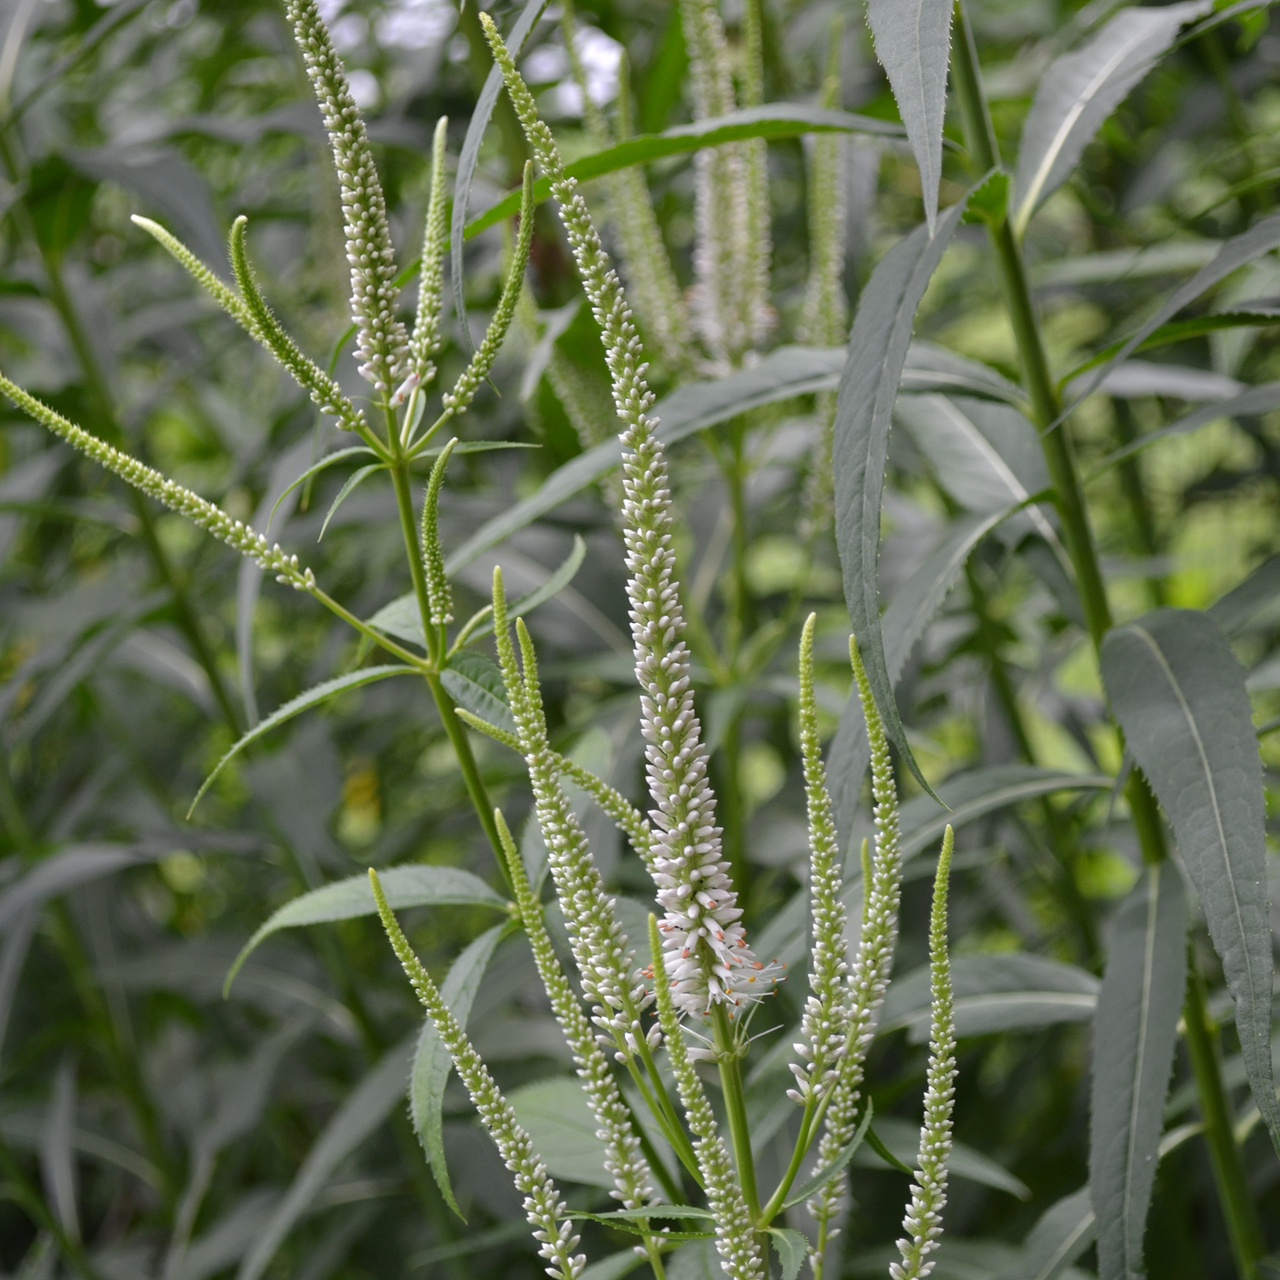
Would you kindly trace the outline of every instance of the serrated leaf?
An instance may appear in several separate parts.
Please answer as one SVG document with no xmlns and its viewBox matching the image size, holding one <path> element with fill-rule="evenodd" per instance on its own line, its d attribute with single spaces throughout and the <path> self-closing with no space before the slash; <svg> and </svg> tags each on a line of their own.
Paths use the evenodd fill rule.
<svg viewBox="0 0 1280 1280">
<path fill-rule="evenodd" d="M 283 929 L 375 915 L 377 910 L 368 876 L 361 874 L 320 887 L 294 899 L 277 910 L 254 934 L 235 959 L 225 980 L 224 995 L 230 988 L 236 974 L 250 954 L 268 937 Z M 474 905 L 506 909 L 507 902 L 484 882 L 469 872 L 452 867 L 416 864 L 389 868 L 379 874 L 391 908 L 396 910 L 421 906 Z"/>
<path fill-rule="evenodd" d="M 1203 406 L 1165 426 L 1146 433 L 1109 455 L 1089 473 L 1086 482 L 1103 473 L 1124 459 L 1141 451 L 1160 440 L 1188 433 L 1213 422 L 1238 416 L 1265 413 L 1280 406 L 1280 380 L 1251 388 L 1238 395 Z"/>
<path fill-rule="evenodd" d="M 1104 685 L 1128 746 L 1168 816 L 1179 848 L 1196 889 L 1235 1004 L 1237 1030 L 1252 1092 L 1275 1145 L 1280 1151 L 1280 1108 L 1275 1093 L 1270 1046 L 1272 947 L 1267 897 L 1262 772 L 1244 674 L 1219 627 L 1206 613 L 1164 608 L 1108 633 L 1100 650 Z"/>
<path fill-rule="evenodd" d="M 892 412 L 909 345 L 917 307 L 965 208 L 963 199 L 942 215 L 934 235 L 921 226 L 901 241 L 878 263 L 862 293 L 849 340 L 849 352 L 838 395 L 832 447 L 836 535 L 843 573 L 844 593 L 876 704 L 890 739 L 925 790 L 931 791 L 907 742 L 887 668 L 879 616 L 878 563 L 880 535 L 880 510 Z"/>
<path fill-rule="evenodd" d="M 1172 44 L 1182 26 L 1212 9 L 1212 0 L 1191 0 L 1155 8 L 1127 8 L 1115 16 L 1087 44 L 1056 59 L 1042 77 L 1023 129 L 1014 184 L 1014 232 L 1021 236 L 1036 208 L 1066 180 L 1100 126 Z"/>
<path fill-rule="evenodd" d="M 449 1051 L 436 1032 L 431 1020 L 427 1017 L 418 1038 L 412 1061 L 409 1085 L 410 1113 L 413 1125 L 443 1198 L 456 1215 L 462 1216 L 453 1193 L 444 1152 L 442 1110 L 444 1089 L 453 1066 Z M 440 995 L 464 1031 L 481 981 L 497 945 L 513 926 L 508 923 L 495 926 L 470 943 L 454 962 L 440 987 Z"/>
<path fill-rule="evenodd" d="M 457 704 L 488 722 L 511 733 L 518 732 L 506 695 L 505 684 L 500 670 L 490 659 L 477 652 L 464 650 L 452 656 L 447 667 L 441 674 L 441 681 Z"/>
<path fill-rule="evenodd" d="M 808 1254 L 809 1246 L 807 1239 L 799 1232 L 790 1228 L 769 1227 L 768 1231 L 774 1250 L 778 1255 L 781 1266 L 781 1280 L 795 1280 Z"/>
<path fill-rule="evenodd" d="M 792 1192 L 782 1206 L 784 1210 L 806 1201 L 810 1198 L 848 1165 L 866 1136 L 872 1120 L 874 1109 L 869 1097 L 861 1120 L 852 1140 L 829 1164 L 820 1169 L 798 1189 Z"/>
<path fill-rule="evenodd" d="M 519 1088 L 508 1096 L 522 1127 L 527 1131 L 540 1158 L 554 1177 L 594 1186 L 614 1188 L 613 1176 L 605 1170 L 606 1150 L 597 1133 L 598 1125 L 590 1110 L 581 1082 L 570 1077 L 556 1077 Z"/>
<path fill-rule="evenodd" d="M 1074 966 L 1035 955 L 1016 953 L 958 955 L 952 959 L 956 1035 L 969 1036 L 1090 1019 L 1095 1013 L 1099 985 L 1095 976 Z M 887 992 L 878 1033 L 887 1034 L 905 1027 L 912 1043 L 924 1043 L 929 1037 L 931 1004 L 930 971 L 927 963 L 896 979 Z"/>
<path fill-rule="evenodd" d="M 370 1070 L 333 1115 L 300 1166 L 286 1194 L 257 1236 L 254 1244 L 238 1270 L 236 1280 L 260 1280 L 284 1240 L 315 1199 L 335 1168 L 383 1122 L 405 1093 L 412 1036 L 387 1053 L 377 1065 Z"/>
<path fill-rule="evenodd" d="M 945 112 L 952 10 L 951 0 L 867 0 L 867 19 L 873 35 L 876 55 L 885 70 L 919 168 L 926 220 L 931 235 L 936 225 L 942 153 L 942 131 Z"/>
<path fill-rule="evenodd" d="M 1064 409 L 1059 421 L 1068 416 L 1078 404 L 1098 388 L 1112 368 L 1155 337 L 1177 313 L 1240 267 L 1280 245 L 1280 213 L 1261 220 L 1247 231 L 1224 242 L 1214 258 L 1174 292 L 1137 331 L 1121 343 L 1107 349 L 1067 377 L 1067 382 L 1091 368 L 1097 369 L 1076 399 Z M 1237 322 L 1232 316 L 1196 318 L 1170 327 L 1172 337 L 1189 336 L 1191 332 L 1207 332 L 1217 325 L 1205 325 L 1214 321 Z M 1239 317 L 1240 324 L 1257 323 L 1257 318 Z"/>
<path fill-rule="evenodd" d="M 1090 1184 L 1096 1217 L 1100 1280 L 1124 1280 L 1144 1273 L 1143 1242 L 1164 1119 L 1164 1110 L 1186 980 L 1187 910 L 1179 872 L 1167 859 L 1161 866 L 1149 867 L 1118 913 L 1094 1020 L 1090 1152 Z"/>
<path fill-rule="evenodd" d="M 188 819 L 211 784 L 228 762 L 252 743 L 298 715 L 343 693 L 393 676 L 419 674 L 414 668 L 401 665 L 384 665 L 359 670 L 322 683 L 286 703 L 244 735 L 224 754 L 202 784 L 187 812 Z"/>
</svg>

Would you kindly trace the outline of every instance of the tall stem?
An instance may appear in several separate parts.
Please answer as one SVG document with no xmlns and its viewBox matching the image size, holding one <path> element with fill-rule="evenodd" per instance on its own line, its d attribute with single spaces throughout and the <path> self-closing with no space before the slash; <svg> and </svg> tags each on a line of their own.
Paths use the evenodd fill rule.
<svg viewBox="0 0 1280 1280">
<path fill-rule="evenodd" d="M 753 1222 L 759 1222 L 760 1210 L 740 1066 L 739 1052 L 724 1002 L 716 1002 L 712 1008 L 712 1023 L 717 1060 L 736 1167 L 745 1203 Z"/>
<path fill-rule="evenodd" d="M 1024 382 L 1041 435 L 1045 458 L 1089 634 L 1097 651 L 1113 622 L 1065 421 L 1060 423 L 1061 405 L 1050 371 L 1018 241 L 1006 216 L 990 228 L 1004 293 L 1023 368 Z M 1239 1162 L 1218 1071 L 1212 1065 L 1216 1051 L 1213 1029 L 1202 1017 L 1199 1022 L 1200 1043 L 1192 1048 L 1192 1016 L 1187 1017 L 1187 1028 L 1200 1102 L 1211 1150 L 1218 1193 L 1229 1223 L 1250 1221 L 1254 1214 L 1245 1182 L 1231 1171 L 1231 1160 Z M 980 175 L 1000 165 L 999 152 L 979 73 L 975 42 L 961 0 L 956 0 L 952 67 L 963 116 L 966 139 L 975 172 Z M 1124 790 L 1144 862 L 1152 866 L 1167 857 L 1165 835 L 1155 798 L 1144 776 L 1135 767 Z M 1251 1280 L 1256 1273 L 1238 1252 L 1243 1280 Z M 1198 1000 L 1202 1011 L 1203 996 L 1188 995 L 1188 1009 Z M 1237 1238 L 1232 1226 L 1233 1249 Z"/>
</svg>

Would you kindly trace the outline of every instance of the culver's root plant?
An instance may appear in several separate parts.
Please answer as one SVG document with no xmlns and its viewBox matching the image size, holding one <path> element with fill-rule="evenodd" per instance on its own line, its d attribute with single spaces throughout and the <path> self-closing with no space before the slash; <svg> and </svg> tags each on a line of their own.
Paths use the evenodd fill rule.
<svg viewBox="0 0 1280 1280">
<path fill-rule="evenodd" d="M 1280 215 L 1273 212 L 1276 36 L 1263 3 L 1071 4 L 1015 45 L 1002 8 L 959 0 L 880 0 L 794 19 L 766 1 L 674 0 L 660 43 L 641 13 L 635 50 L 617 50 L 616 110 L 592 78 L 609 15 L 534 0 L 493 15 L 463 9 L 435 52 L 476 77 L 477 104 L 456 159 L 437 105 L 411 266 L 397 264 L 403 174 L 377 165 L 377 124 L 367 127 L 342 58 L 387 17 L 287 0 L 283 10 L 319 106 L 341 205 L 347 332 L 326 364 L 282 324 L 268 230 L 243 215 L 231 223 L 226 266 L 157 217 L 131 218 L 296 385 L 319 447 L 294 446 L 259 505 L 210 502 L 128 445 L 54 232 L 32 215 L 65 175 L 24 164 L 18 123 L 46 82 L 10 95 L 16 24 L 0 47 L 0 147 L 15 232 L 40 262 L 10 292 L 26 299 L 38 275 L 83 367 L 84 394 L 0 373 L 0 389 L 24 415 L 128 484 L 151 572 L 193 657 L 138 627 L 151 596 L 64 662 L 0 631 L 0 831 L 19 856 L 0 877 L 0 1049 L 29 946 L 60 956 L 107 1067 L 95 1130 L 77 1096 L 77 1052 L 62 1049 L 41 1119 L 0 1105 L 4 1189 L 36 1231 L 16 1274 L 171 1280 L 329 1275 L 378 1212 L 349 1206 L 412 1194 L 426 1246 L 396 1265 L 474 1280 L 473 1263 L 524 1236 L 515 1263 L 563 1280 L 855 1277 L 1133 1280 L 1148 1271 L 1262 1280 L 1280 1265 L 1274 1215 L 1280 1130 L 1266 789 L 1274 763 L 1280 559 L 1273 506 L 1250 507 L 1230 569 L 1178 571 L 1178 525 L 1218 494 L 1278 483 Z M 42 717 L 136 629 L 134 655 L 207 692 L 214 720 L 187 812 L 292 787 L 311 805 L 301 774 L 270 776 L 252 749 L 303 714 L 388 680 L 425 683 L 376 733 L 425 710 L 438 737 L 409 770 L 421 792 L 458 778 L 458 804 L 422 810 L 455 843 L 430 860 L 352 837 L 320 867 L 326 816 L 275 808 L 254 852 L 291 844 L 298 874 L 272 914 L 255 880 L 247 893 L 258 926 L 224 977 L 259 993 L 243 1075 L 198 1064 L 164 1085 L 165 1049 L 139 1053 L 128 1000 L 188 972 L 166 952 L 120 963 L 109 910 L 55 901 L 110 871 L 160 864 L 174 895 L 204 874 L 195 853 L 173 853 L 157 776 L 126 804 L 97 804 L 130 761 L 81 770 L 37 805 Z M 264 1113 L 275 1067 L 321 1021 L 365 1073 L 343 1094 L 322 1064 L 296 1089 L 307 1125 L 319 1099 L 342 1098 L 279 1195 L 255 1185 L 225 1209 L 220 1154 Z M 338 672 L 257 719 L 252 635 L 258 571 L 351 629 Z M 211 652 L 148 501 L 184 518 L 242 556 L 234 657 Z M 367 565 L 407 594 L 355 604 L 338 557 L 299 544 L 288 512 L 343 471 L 316 543 L 381 482 Z M 1172 104 L 1185 84 L 1220 95 L 1225 143 L 1155 212 L 1150 192 L 1194 150 Z M 82 1231 L 76 1160 L 114 1160 L 145 1192 L 113 1190 L 100 1230 L 137 1219 L 126 1249 Z M 499 226 L 483 244 L 498 281 L 483 334 L 469 325 L 465 243 Z M 394 1175 L 356 1177 L 351 1153 L 390 1116 L 402 1146 Z M 260 944 L 304 925 L 324 963 L 261 971 Z M 512 1038 L 480 990 L 501 956 L 525 1014 Z M 561 651 L 538 627 L 553 599 L 606 649 Z M 388 955 L 328 926 L 377 916 L 425 1020 Z M 86 695 L 79 713 L 131 749 L 116 699 Z M 481 1125 L 515 1187 L 513 1202 L 461 1137 Z M 317 1204 L 324 1239 L 304 1264 L 278 1255 Z M 549 572 L 519 539 L 568 530 L 573 550 Z M 481 159 L 510 189 L 471 217 Z M 264 1164 L 291 1159 L 305 1125 L 294 1116 Z M 0 487 L 0 545 L 28 497 Z M 812 101 L 789 78 L 803 27 Z M 370 785 L 367 768 L 340 782 L 344 814 Z M 117 844 L 67 842 L 131 824 L 145 834 Z M 392 1045 L 379 1022 L 412 1009 L 413 1032 Z M 28 1027 L 18 1074 L 50 1052 Z M 128 23 L 112 10 L 75 58 Z M 515 452 L 531 424 L 550 462 Z M 558 1063 L 558 1076 L 526 1075 L 521 1056 Z M 489 862 L 459 866 L 464 830 Z M 862 116 L 841 104 L 883 82 Z M 1211 463 L 1191 443 L 1224 429 Z M 236 666 L 245 715 L 222 688 Z M 36 1180 L 8 1142 L 37 1150 Z M 693 120 L 664 128 L 678 100 Z"/>
</svg>

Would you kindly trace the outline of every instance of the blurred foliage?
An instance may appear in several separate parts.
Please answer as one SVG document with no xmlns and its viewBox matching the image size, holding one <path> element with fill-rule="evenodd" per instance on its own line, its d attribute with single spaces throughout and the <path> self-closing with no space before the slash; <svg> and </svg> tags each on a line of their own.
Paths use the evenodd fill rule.
<svg viewBox="0 0 1280 1280">
<path fill-rule="evenodd" d="M 451 1216 L 429 1176 L 399 1092 L 420 1013 L 371 919 L 278 934 L 220 996 L 229 961 L 271 911 L 306 888 L 374 866 L 414 862 L 463 867 L 500 883 L 435 711 L 412 681 L 371 685 L 286 728 L 224 770 L 190 823 L 185 810 L 206 772 L 258 715 L 365 658 L 347 631 L 172 515 L 159 512 L 6 406 L 0 436 L 0 1090 L 0 1272 L 207 1280 L 240 1267 L 293 1187 L 310 1189 L 267 1274 L 300 1279 L 541 1274 L 508 1179 L 454 1082 L 446 1096 L 446 1144 L 466 1224 Z M 128 219 L 136 212 L 163 220 L 209 263 L 225 263 L 224 231 L 245 213 L 264 292 L 304 348 L 352 386 L 338 193 L 312 96 L 275 0 L 7 0 L 0 39 L 0 368 L 57 409 L 263 528 L 284 485 L 333 443 L 310 404 Z M 1280 29 L 1263 9 L 1175 51 L 1126 99 L 1030 230 L 1027 251 L 1054 368 L 1063 374 L 1130 329 L 1221 240 L 1273 208 L 1280 155 Z M 822 706 L 831 732 L 848 695 L 847 619 L 830 531 L 809 564 L 795 517 L 816 419 L 810 396 L 701 433 L 674 451 L 685 584 L 714 636 L 745 620 L 771 658 L 746 678 L 741 666 L 700 672 L 715 781 L 741 835 L 748 921 L 763 940 L 804 886 L 803 793 L 796 736 L 794 647 L 803 607 L 818 610 Z M 1092 774 L 1121 767 L 1093 656 L 1044 540 L 1016 523 L 982 544 L 911 658 L 897 690 L 914 749 L 932 783 L 975 768 L 1020 764 Z M 1280 415 L 1222 419 L 1154 446 L 1089 485 L 1090 505 L 1118 617 L 1164 603 L 1204 608 L 1280 547 Z M 1089 1026 L 1076 1020 L 963 1038 L 956 1136 L 1025 1183 L 1025 1199 L 974 1179 L 954 1183 L 938 1276 L 997 1276 L 1041 1213 L 1087 1179 Z M 957 954 L 1028 952 L 1099 974 L 1113 905 L 1137 879 L 1137 848 L 1104 789 L 991 811 L 958 832 L 951 930 Z M 459 573 L 460 615 L 483 603 L 495 561 L 520 591 L 546 578 L 582 534 L 588 557 L 571 587 L 532 614 L 555 736 L 563 748 L 638 800 L 642 775 L 619 540 L 609 484 L 579 494 Z M 456 458 L 441 508 L 448 549 L 580 451 L 575 413 L 608 395 L 602 356 L 584 310 L 561 233 L 550 216 L 537 225 L 528 310 L 468 421 L 467 435 L 541 446 Z M 474 14 L 444 0 L 330 1 L 325 8 L 371 124 L 402 262 L 418 251 L 431 129 L 445 113 L 455 156 L 489 62 Z M 271 535 L 305 554 L 330 593 L 364 618 L 407 589 L 390 488 L 375 482 L 354 491 L 315 541 L 344 476 L 337 468 L 281 503 Z M 1113 6 L 1056 0 L 978 0 L 971 7 L 1000 142 L 1009 155 L 1046 62 Z M 470 1015 L 477 1043 L 507 1089 L 569 1070 L 521 939 L 502 943 Z M 591 0 L 579 19 L 598 29 L 605 85 L 616 44 L 626 48 L 637 126 L 655 132 L 688 119 L 683 39 L 672 3 Z M 925 297 L 915 334 L 1018 377 L 1018 357 L 978 226 L 962 228 Z M 1151 1273 L 1168 1278 L 1228 1275 L 1230 1260 L 1203 1142 L 1189 1140 L 1163 1160 L 1147 1247 Z M 926 559 L 967 500 L 916 435 L 893 433 L 880 574 L 886 599 Z M 848 144 L 847 295 L 921 214 L 919 175 L 905 146 L 862 139 Z M 803 142 L 770 145 L 777 342 L 796 340 L 808 263 Z M 766 99 L 813 100 L 825 64 L 832 3 L 777 0 L 766 5 Z M 1097 396 L 1072 421 L 1083 475 L 1123 443 L 1187 409 L 1176 393 Z M 1245 327 L 1187 339 L 1153 359 L 1254 385 L 1280 378 L 1275 329 Z M 859 1213 L 844 1242 L 845 1275 L 882 1271 L 906 1182 L 874 1161 L 852 1177 Z M 555 23 L 543 23 L 526 62 L 567 155 L 590 150 Z M 875 1112 L 914 1121 L 925 1051 L 896 1031 L 872 1051 Z M 692 184 L 687 156 L 652 165 L 648 182 L 683 284 L 691 279 Z M 857 9 L 843 33 L 843 106 L 887 119 L 896 113 Z M 409 912 L 410 937 L 435 974 L 493 920 L 481 907 Z M 1238 638 L 1260 724 L 1280 712 L 1280 617 L 1272 607 Z M 503 102 L 487 137 L 471 204 L 478 209 L 512 185 L 525 151 Z M 466 286 L 473 330 L 496 302 L 506 241 L 497 227 L 468 244 Z M 1259 1127 L 1243 1149 L 1270 1246 L 1280 1245 L 1280 1170 Z M 618 892 L 645 898 L 647 880 L 608 824 L 583 803 L 594 850 Z M 484 781 L 513 821 L 529 809 L 517 760 L 477 738 Z M 928 881 L 907 885 L 898 973 L 925 960 Z M 1280 268 L 1273 253 L 1226 282 L 1217 304 L 1278 297 Z M 766 1020 L 794 1024 L 805 986 L 796 973 Z M 1168 1110 L 1171 1125 L 1193 1116 L 1181 1055 Z M 944 205 L 969 184 L 955 148 L 944 154 Z M 1196 944 L 1217 1016 L 1228 1012 L 1210 949 Z M 745 517 L 734 525 L 724 457 L 740 464 Z M 1226 1075 L 1243 1110 L 1248 1098 L 1228 1031 Z M 553 378 L 537 335 L 561 318 Z M 623 1242 L 595 1226 L 583 1234 L 595 1257 Z M 446 378 L 464 366 L 455 332 L 442 358 Z M 1261 739 L 1271 787 L 1280 755 L 1276 735 Z M 336 1116 L 353 1136 L 326 1167 Z M 575 1187 L 573 1204 L 603 1203 L 599 1188 Z"/>
</svg>

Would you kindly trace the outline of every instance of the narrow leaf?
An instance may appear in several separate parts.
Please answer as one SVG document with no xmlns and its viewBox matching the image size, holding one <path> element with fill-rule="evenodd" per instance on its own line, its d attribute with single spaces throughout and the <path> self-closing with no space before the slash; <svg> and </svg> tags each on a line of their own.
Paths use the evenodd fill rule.
<svg viewBox="0 0 1280 1280">
<path fill-rule="evenodd" d="M 299 1168 L 285 1196 L 257 1236 L 254 1245 L 238 1269 L 236 1280 L 260 1280 L 279 1248 L 301 1217 L 305 1214 L 335 1168 L 381 1124 L 405 1092 L 412 1041 L 410 1037 L 388 1052 L 338 1108 Z"/>
<path fill-rule="evenodd" d="M 248 957 L 266 938 L 283 929 L 375 915 L 377 910 L 368 876 L 364 873 L 320 887 L 294 899 L 277 910 L 253 935 L 232 964 L 224 983 L 224 996 L 228 992 L 236 974 Z M 421 906 L 474 905 L 506 909 L 507 902 L 479 878 L 467 871 L 446 866 L 408 865 L 386 869 L 379 877 L 391 907 L 396 910 Z"/>
<path fill-rule="evenodd" d="M 634 1250 L 628 1249 L 588 1265 L 580 1274 L 577 1280 L 619 1280 L 645 1263 L 646 1258 L 637 1254 Z"/>
<path fill-rule="evenodd" d="M 1178 846 L 1196 889 L 1235 1004 L 1237 1029 L 1251 1090 L 1276 1146 L 1280 1151 L 1280 1108 L 1275 1095 L 1271 1055 L 1272 943 L 1267 900 L 1262 772 L 1244 674 L 1218 625 L 1206 613 L 1164 608 L 1108 633 L 1101 651 L 1101 669 L 1108 696 L 1137 765 L 1143 770 L 1170 820 Z"/>
<path fill-rule="evenodd" d="M 1228 636 L 1233 636 L 1245 630 L 1256 615 L 1280 596 L 1280 556 L 1273 556 L 1257 568 L 1243 581 L 1211 606 L 1208 612 Z"/>
<path fill-rule="evenodd" d="M 187 812 L 188 819 L 211 784 L 225 765 L 249 745 L 280 725 L 340 694 L 392 676 L 418 674 L 412 667 L 400 665 L 384 665 L 359 670 L 317 685 L 282 706 L 244 735 L 226 752 L 203 782 Z"/>
<path fill-rule="evenodd" d="M 1006 402 L 1019 409 L 1027 403 L 1021 389 L 988 365 L 927 341 L 917 340 L 911 344 L 901 378 L 901 391 L 906 392 L 953 392 Z"/>
<path fill-rule="evenodd" d="M 866 1136 L 870 1126 L 874 1109 L 869 1097 L 863 1116 L 852 1140 L 830 1163 L 819 1170 L 798 1189 L 793 1191 L 783 1205 L 783 1209 L 788 1209 L 809 1199 L 848 1165 Z"/>
<path fill-rule="evenodd" d="M 998 1280 L 1058 1280 L 1094 1241 L 1096 1234 L 1096 1221 L 1092 1205 L 1090 1186 L 1085 1186 L 1076 1192 L 1061 1199 L 1043 1214 L 1024 1242 L 1020 1257 L 1014 1265 L 1000 1273 Z"/>
<path fill-rule="evenodd" d="M 768 1231 L 773 1247 L 778 1255 L 781 1266 L 781 1280 L 795 1280 L 808 1254 L 809 1246 L 807 1239 L 800 1232 L 790 1228 L 769 1227 Z"/>
<path fill-rule="evenodd" d="M 424 1022 L 413 1056 L 409 1088 L 410 1112 L 415 1131 L 423 1148 L 442 1196 L 453 1212 L 462 1217 L 452 1190 L 444 1151 L 442 1108 L 444 1091 L 452 1065 L 450 1054 L 428 1017 Z M 496 947 L 512 926 L 508 923 L 495 926 L 474 940 L 456 959 L 440 988 L 442 998 L 464 1030 L 481 981 Z"/>
<path fill-rule="evenodd" d="M 921 226 L 893 247 L 877 265 L 861 296 L 849 343 L 849 352 L 838 395 L 832 450 L 837 541 L 843 572 L 845 597 L 875 700 L 891 741 L 926 791 L 931 791 L 910 749 L 893 694 L 880 627 L 878 577 L 881 500 L 893 407 L 919 301 L 963 213 L 963 200 L 944 213 L 933 236 Z"/>
<path fill-rule="evenodd" d="M 869 1154 L 876 1147 L 872 1135 L 877 1133 L 892 1167 L 911 1171 L 918 1152 L 919 1127 L 913 1122 L 885 1116 L 869 1132 L 862 1150 L 854 1159 L 854 1165 L 874 1168 L 879 1162 Z M 951 1176 L 977 1182 L 1025 1200 L 1030 1198 L 1031 1193 L 1024 1183 L 997 1163 L 967 1145 L 956 1142 L 947 1162 Z"/>
<path fill-rule="evenodd" d="M 1236 379 L 1219 373 L 1187 366 L 1130 359 L 1111 367 L 1098 389 L 1113 397 L 1132 398 L 1147 396 L 1167 396 L 1193 401 L 1228 400 L 1245 392 L 1248 388 Z M 1066 389 L 1068 395 L 1075 395 L 1075 388 L 1069 384 Z"/>
<path fill-rule="evenodd" d="M 305 470 L 281 491 L 271 509 L 265 532 L 269 535 L 271 523 L 280 505 L 290 493 L 331 466 L 348 458 L 360 455 L 372 457 L 373 451 L 366 446 L 357 446 L 338 450 L 329 454 Z"/>
<path fill-rule="evenodd" d="M 1186 979 L 1187 910 L 1179 872 L 1169 861 L 1149 869 L 1118 912 L 1094 1022 L 1090 1152 L 1090 1188 L 1096 1217 L 1100 1280 L 1124 1280 L 1144 1273 L 1143 1242 L 1164 1119 L 1164 1109 Z"/>
<path fill-rule="evenodd" d="M 348 478 L 335 498 L 328 511 L 322 524 L 317 540 L 321 540 L 331 520 L 340 506 L 355 488 L 371 475 L 385 468 L 383 463 L 375 463 L 360 468 Z"/>
<path fill-rule="evenodd" d="M 573 547 L 568 557 L 542 585 L 529 592 L 509 605 L 507 611 L 509 618 L 513 619 L 527 614 L 540 605 L 553 598 L 574 579 L 586 555 L 586 544 L 580 535 L 575 534 Z M 491 633 L 493 629 L 492 617 L 487 621 L 481 623 L 469 633 L 468 643 Z"/>
<path fill-rule="evenodd" d="M 1023 129 L 1014 186 L 1014 230 L 1021 236 L 1036 208 L 1066 180 L 1097 130 L 1173 42 L 1182 26 L 1213 8 L 1212 0 L 1192 0 L 1156 8 L 1129 8 L 1116 15 L 1085 46 L 1060 56 L 1042 77 Z"/>
<path fill-rule="evenodd" d="M 506 699 L 505 685 L 500 671 L 492 661 L 477 652 L 463 651 L 450 658 L 448 667 L 441 673 L 441 681 L 457 704 L 490 723 L 511 733 L 517 732 L 515 721 Z"/>
<path fill-rule="evenodd" d="M 874 37 L 875 53 L 885 70 L 919 168 L 927 224 L 931 235 L 936 224 L 942 153 L 942 133 L 945 111 L 952 11 L 952 0 L 867 0 L 867 19 Z"/>
</svg>

